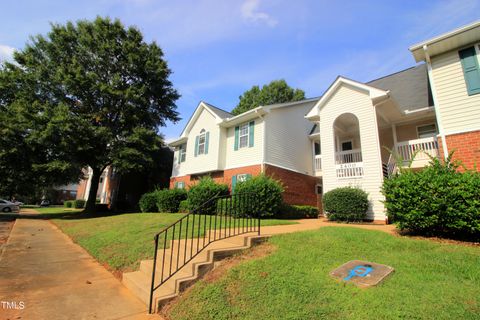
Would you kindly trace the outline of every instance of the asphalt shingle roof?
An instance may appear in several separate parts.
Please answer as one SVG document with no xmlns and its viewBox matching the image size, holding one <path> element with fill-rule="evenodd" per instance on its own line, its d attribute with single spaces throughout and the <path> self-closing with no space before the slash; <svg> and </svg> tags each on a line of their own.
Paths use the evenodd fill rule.
<svg viewBox="0 0 480 320">
<path fill-rule="evenodd" d="M 391 95 L 398 104 L 401 110 L 401 111 L 412 110 L 433 106 L 433 101 L 430 87 L 428 79 L 427 68 L 425 64 L 422 64 L 375 80 L 365 83 L 368 85 L 385 90 L 390 90 Z"/>
</svg>

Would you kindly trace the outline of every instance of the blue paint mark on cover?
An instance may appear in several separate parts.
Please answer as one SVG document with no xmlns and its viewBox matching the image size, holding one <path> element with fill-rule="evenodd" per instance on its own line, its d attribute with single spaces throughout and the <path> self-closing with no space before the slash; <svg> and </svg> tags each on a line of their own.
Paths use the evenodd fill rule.
<svg viewBox="0 0 480 320">
<path fill-rule="evenodd" d="M 343 279 L 344 281 L 348 281 L 355 276 L 361 277 L 365 277 L 366 276 L 373 271 L 373 267 L 370 265 L 359 265 L 352 269 L 351 269 L 348 275 L 348 276 Z"/>
</svg>

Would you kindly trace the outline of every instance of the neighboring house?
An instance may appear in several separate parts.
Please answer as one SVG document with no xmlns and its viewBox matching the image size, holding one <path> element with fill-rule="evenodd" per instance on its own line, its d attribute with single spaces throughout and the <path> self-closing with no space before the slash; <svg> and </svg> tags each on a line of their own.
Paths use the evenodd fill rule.
<svg viewBox="0 0 480 320">
<path fill-rule="evenodd" d="M 99 180 L 99 184 L 96 197 L 97 201 L 103 204 L 109 204 L 113 202 L 116 196 L 118 190 L 119 180 L 118 174 L 116 174 L 112 167 L 108 166 L 102 173 Z M 89 166 L 88 169 L 84 170 L 84 178 L 80 182 L 77 191 L 77 199 L 87 200 L 91 186 L 91 182 L 92 170 Z"/>
<path fill-rule="evenodd" d="M 455 156 L 471 169 L 480 159 L 480 21 L 414 46 L 410 48 L 417 62 L 425 59 L 426 63 L 365 83 L 341 77 L 336 79 L 321 98 L 260 107 L 235 116 L 201 101 L 178 140 L 169 143 L 176 148 L 170 186 L 182 188 L 192 184 L 202 176 L 209 175 L 234 189 L 237 182 L 262 172 L 280 179 L 286 188 L 284 198 L 287 203 L 315 205 L 320 202 L 321 194 L 341 186 L 357 186 L 368 192 L 371 205 L 368 212 L 368 220 L 387 221 L 381 191 L 384 178 L 396 170 L 395 153 L 403 159 L 402 165 L 410 164 L 415 170 L 427 165 L 431 157 L 446 157 L 450 151 L 456 150 Z"/>
<path fill-rule="evenodd" d="M 69 185 L 56 186 L 53 188 L 53 192 L 51 196 L 53 198 L 49 199 L 51 203 L 58 204 L 63 204 L 64 201 L 71 200 L 75 200 L 77 196 L 77 194 L 78 184 L 67 184 Z"/>
</svg>

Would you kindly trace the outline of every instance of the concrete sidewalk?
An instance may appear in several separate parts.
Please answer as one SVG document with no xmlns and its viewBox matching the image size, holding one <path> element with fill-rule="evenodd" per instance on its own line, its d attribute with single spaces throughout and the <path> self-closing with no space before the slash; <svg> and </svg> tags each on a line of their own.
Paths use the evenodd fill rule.
<svg viewBox="0 0 480 320">
<path fill-rule="evenodd" d="M 0 319 L 144 319 L 161 319 L 158 315 L 146 315 L 146 306 L 126 289 L 115 277 L 97 262 L 83 249 L 75 244 L 52 224 L 48 221 L 37 219 L 17 219 L 11 233 L 0 261 Z"/>
</svg>

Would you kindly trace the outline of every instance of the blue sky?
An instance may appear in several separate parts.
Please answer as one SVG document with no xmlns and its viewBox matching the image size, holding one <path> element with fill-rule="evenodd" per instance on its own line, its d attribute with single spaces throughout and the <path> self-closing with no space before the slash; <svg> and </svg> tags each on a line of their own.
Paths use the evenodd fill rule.
<svg viewBox="0 0 480 320">
<path fill-rule="evenodd" d="M 171 80 L 183 97 L 176 104 L 183 120 L 175 124 L 170 123 L 160 130 L 168 140 L 178 136 L 200 100 L 204 100 L 223 109 L 230 110 L 237 104 L 239 96 L 253 85 L 262 85 L 274 79 L 284 79 L 292 86 L 305 90 L 307 97 L 320 96 L 338 74 L 362 81 L 366 81 L 404 69 L 416 64 L 407 48 L 418 42 L 474 21 L 480 18 L 480 1 L 469 0 L 425 1 L 392 1 L 250 0 L 190 0 L 186 1 L 142 0 L 99 0 L 67 1 L 39 0 L 15 0 L 2 3 L 0 13 L 0 59 L 8 59 L 14 49 L 21 49 L 30 35 L 49 32 L 49 22 L 63 23 L 69 20 L 91 19 L 98 15 L 119 18 L 124 24 L 137 26 L 143 33 L 147 42 L 156 41 L 162 48 L 173 74 Z"/>
</svg>

